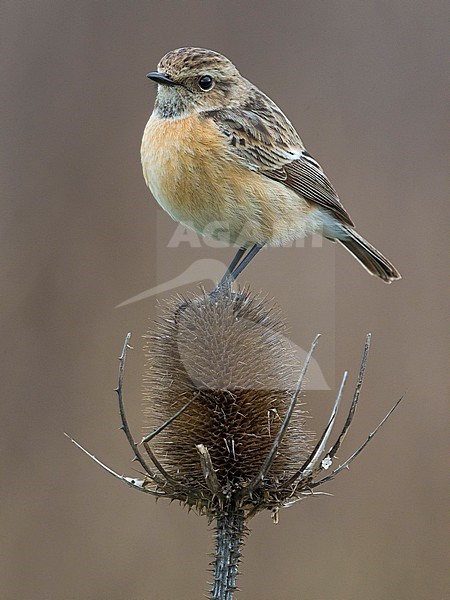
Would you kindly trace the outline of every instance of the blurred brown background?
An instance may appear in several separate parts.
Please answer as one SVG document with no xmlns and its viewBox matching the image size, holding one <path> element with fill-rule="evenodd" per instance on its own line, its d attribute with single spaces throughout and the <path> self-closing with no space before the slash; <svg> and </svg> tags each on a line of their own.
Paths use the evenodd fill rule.
<svg viewBox="0 0 450 600">
<path fill-rule="evenodd" d="M 243 73 L 277 101 L 298 128 L 310 152 L 320 160 L 360 230 L 397 265 L 405 279 L 390 286 L 368 276 L 346 252 L 329 244 L 307 258 L 302 249 L 265 250 L 245 273 L 246 282 L 276 298 L 299 345 L 306 347 L 317 330 L 324 334 L 317 358 L 334 349 L 322 363 L 333 390 L 306 394 L 314 428 L 323 426 L 336 390 L 336 376 L 348 367 L 353 382 L 366 331 L 374 332 L 373 347 L 362 402 L 340 458 L 351 452 L 405 390 L 406 400 L 362 456 L 326 490 L 335 496 L 313 499 L 283 512 L 277 527 L 265 513 L 253 521 L 240 579 L 242 600 L 378 600 L 445 599 L 448 595 L 444 493 L 446 438 L 447 315 L 448 203 L 446 198 L 445 57 L 449 8 L 445 1 L 244 2 L 62 1 L 2 2 L 1 62 L 2 130 L 1 262 L 2 294 L 2 600 L 195 600 L 205 592 L 212 533 L 204 519 L 126 488 L 96 467 L 62 435 L 65 430 L 121 472 L 131 474 L 130 453 L 119 427 L 114 388 L 118 356 L 125 333 L 131 329 L 136 350 L 129 355 L 125 391 L 134 431 L 140 433 L 142 353 L 141 335 L 157 315 L 156 298 L 114 309 L 122 301 L 176 275 L 186 267 L 186 252 L 162 247 L 156 223 L 173 230 L 173 224 L 157 207 L 144 185 L 139 160 L 140 137 L 154 101 L 154 90 L 145 77 L 166 51 L 186 44 L 215 48 L 236 62 Z M 214 248 L 195 249 L 195 258 L 216 257 Z"/>
</svg>

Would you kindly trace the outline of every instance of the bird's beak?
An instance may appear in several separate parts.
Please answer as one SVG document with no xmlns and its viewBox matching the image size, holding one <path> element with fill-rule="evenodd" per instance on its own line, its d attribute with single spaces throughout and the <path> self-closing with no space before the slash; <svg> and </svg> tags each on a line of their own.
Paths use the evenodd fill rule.
<svg viewBox="0 0 450 600">
<path fill-rule="evenodd" d="M 147 74 L 147 78 L 148 78 L 157 83 L 161 85 L 174 86 L 178 84 L 175 82 L 166 75 L 163 73 L 155 72 L 151 72 Z"/>
</svg>

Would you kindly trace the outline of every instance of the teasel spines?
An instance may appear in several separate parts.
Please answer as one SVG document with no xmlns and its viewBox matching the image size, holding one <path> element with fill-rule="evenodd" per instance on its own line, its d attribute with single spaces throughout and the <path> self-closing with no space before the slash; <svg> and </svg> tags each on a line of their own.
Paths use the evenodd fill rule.
<svg viewBox="0 0 450 600">
<path fill-rule="evenodd" d="M 151 441 L 152 450 L 167 472 L 185 491 L 184 502 L 212 516 L 220 505 L 242 492 L 254 480 L 271 450 L 278 431 L 296 390 L 299 366 L 277 309 L 266 299 L 256 296 L 245 289 L 236 293 L 229 290 L 216 295 L 173 299 L 166 304 L 162 317 L 147 336 L 146 347 L 147 362 L 144 379 L 144 410 L 149 431 L 155 430 L 190 402 L 189 406 Z M 245 500 L 250 510 L 276 506 L 278 495 L 270 497 L 296 470 L 309 453 L 312 435 L 305 430 L 305 415 L 298 401 L 264 484 Z M 209 490 L 199 455 L 199 447 L 207 448 L 219 492 L 217 496 Z"/>
</svg>

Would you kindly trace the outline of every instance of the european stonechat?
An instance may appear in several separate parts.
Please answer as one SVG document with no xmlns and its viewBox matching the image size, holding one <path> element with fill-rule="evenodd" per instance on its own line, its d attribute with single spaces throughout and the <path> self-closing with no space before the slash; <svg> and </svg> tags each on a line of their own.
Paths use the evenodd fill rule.
<svg viewBox="0 0 450 600">
<path fill-rule="evenodd" d="M 185 47 L 167 53 L 158 64 L 157 71 L 146 76 L 158 84 L 155 106 L 144 132 L 141 149 L 141 158 L 145 180 L 156 200 L 174 219 L 202 234 L 207 233 L 216 239 L 229 242 L 240 247 L 227 272 L 234 279 L 264 245 L 280 245 L 315 232 L 332 241 L 338 241 L 372 274 L 389 283 L 401 277 L 396 268 L 374 247 L 355 231 L 353 222 L 319 164 L 306 150 L 296 130 L 277 105 L 254 85 L 244 78 L 230 60 L 218 53 L 207 49 Z"/>
</svg>

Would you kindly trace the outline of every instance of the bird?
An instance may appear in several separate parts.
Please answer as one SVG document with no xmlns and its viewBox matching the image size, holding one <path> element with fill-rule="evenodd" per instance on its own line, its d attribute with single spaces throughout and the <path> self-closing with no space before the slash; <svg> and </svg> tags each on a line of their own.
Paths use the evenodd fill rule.
<svg viewBox="0 0 450 600">
<path fill-rule="evenodd" d="M 387 258 L 356 231 L 352 220 L 320 165 L 307 150 L 295 128 L 279 107 L 256 86 L 242 76 L 234 64 L 226 57 L 215 51 L 197 47 L 182 47 L 167 53 L 158 63 L 157 69 L 146 76 L 158 85 L 153 111 L 145 127 L 141 147 L 141 160 L 145 182 L 158 203 L 175 220 L 199 233 L 239 247 L 221 282 L 234 280 L 264 246 L 280 246 L 314 233 L 345 247 L 369 273 L 388 283 L 401 278 L 400 273 Z"/>
</svg>

